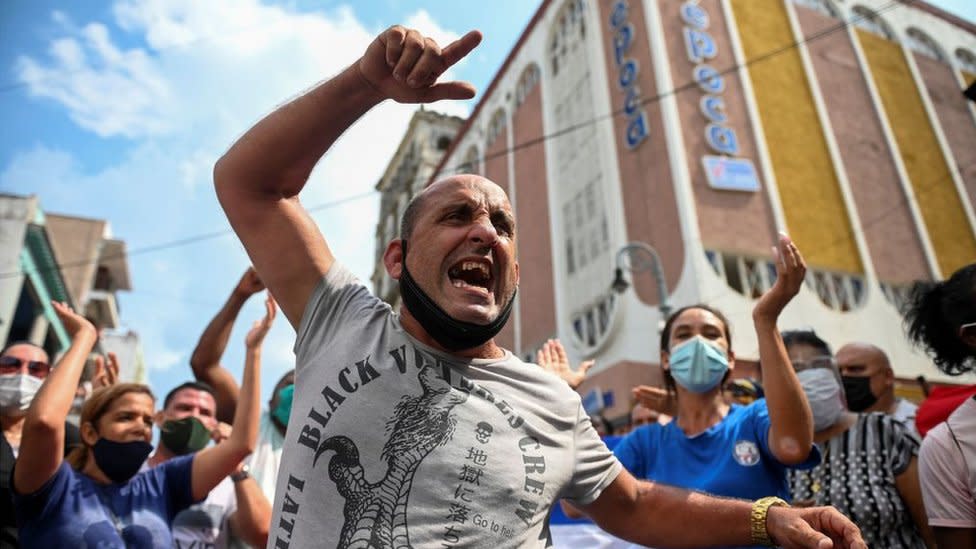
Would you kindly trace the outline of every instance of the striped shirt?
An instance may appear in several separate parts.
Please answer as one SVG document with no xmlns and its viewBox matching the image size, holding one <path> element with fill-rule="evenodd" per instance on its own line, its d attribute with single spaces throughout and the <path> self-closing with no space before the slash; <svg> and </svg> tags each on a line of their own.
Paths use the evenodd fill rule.
<svg viewBox="0 0 976 549">
<path fill-rule="evenodd" d="M 900 496 L 895 484 L 895 478 L 904 472 L 918 452 L 918 443 L 901 422 L 886 414 L 877 412 L 858 415 L 857 421 L 846 431 L 833 437 L 823 445 L 823 459 L 822 464 L 808 471 L 790 471 L 790 484 L 795 502 L 806 500 L 816 505 L 832 505 L 858 525 L 868 546 L 872 548 L 925 548 L 924 542 L 912 519 L 907 506 Z"/>
</svg>

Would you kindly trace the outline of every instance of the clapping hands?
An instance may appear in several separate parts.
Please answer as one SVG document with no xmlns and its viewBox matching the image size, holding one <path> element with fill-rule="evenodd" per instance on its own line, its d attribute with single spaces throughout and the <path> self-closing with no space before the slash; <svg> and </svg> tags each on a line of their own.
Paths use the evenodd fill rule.
<svg viewBox="0 0 976 549">
<path fill-rule="evenodd" d="M 277 307 L 273 298 L 269 293 L 265 300 L 266 314 L 262 319 L 254 322 L 251 329 L 247 335 L 245 341 L 246 349 L 253 350 L 259 349 L 263 342 L 272 325 L 276 315 Z"/>
<path fill-rule="evenodd" d="M 578 369 L 574 370 L 569 363 L 564 347 L 558 339 L 549 339 L 537 353 L 537 363 L 546 370 L 551 372 L 557 375 L 569 384 L 574 390 L 580 386 L 585 378 L 589 369 L 595 364 L 595 360 L 585 360 L 580 364 Z"/>
<path fill-rule="evenodd" d="M 753 313 L 754 318 L 777 319 L 785 307 L 799 291 L 806 275 L 806 264 L 800 252 L 793 241 L 785 234 L 781 232 L 778 245 L 773 247 L 777 277 L 772 287 L 761 296 L 755 306 Z"/>
</svg>

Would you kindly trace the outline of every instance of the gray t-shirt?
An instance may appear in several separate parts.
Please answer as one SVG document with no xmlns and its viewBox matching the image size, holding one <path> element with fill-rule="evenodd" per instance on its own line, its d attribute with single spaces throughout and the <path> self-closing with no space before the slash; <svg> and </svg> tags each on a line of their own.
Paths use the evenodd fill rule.
<svg viewBox="0 0 976 549">
<path fill-rule="evenodd" d="M 282 549 L 314 547 L 543 547 L 549 545 L 548 517 L 551 506 L 560 496 L 582 505 L 593 501 L 617 476 L 622 468 L 593 429 L 577 395 L 561 379 L 506 352 L 500 359 L 459 359 L 419 343 L 405 332 L 390 307 L 369 293 L 344 267 L 336 263 L 311 295 L 299 328 L 295 348 L 297 359 L 296 390 L 278 478 L 269 546 Z"/>
</svg>

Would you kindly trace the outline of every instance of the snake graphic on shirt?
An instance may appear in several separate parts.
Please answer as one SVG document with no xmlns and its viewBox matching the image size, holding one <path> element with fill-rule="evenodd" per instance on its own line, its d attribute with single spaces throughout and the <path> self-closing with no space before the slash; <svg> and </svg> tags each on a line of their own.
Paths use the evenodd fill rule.
<svg viewBox="0 0 976 549">
<path fill-rule="evenodd" d="M 406 507 L 415 471 L 428 453 L 452 439 L 456 420 L 451 414 L 453 408 L 467 399 L 467 393 L 452 389 L 449 383 L 437 375 L 432 367 L 426 366 L 417 373 L 424 393 L 416 397 L 405 396 L 397 405 L 386 427 L 390 434 L 381 455 L 387 466 L 386 475 L 376 483 L 367 482 L 356 444 L 348 437 L 337 435 L 324 440 L 317 449 L 313 464 L 327 451 L 335 452 L 328 465 L 329 476 L 346 502 L 343 510 L 344 522 L 337 548 L 372 547 L 409 548 Z"/>
</svg>

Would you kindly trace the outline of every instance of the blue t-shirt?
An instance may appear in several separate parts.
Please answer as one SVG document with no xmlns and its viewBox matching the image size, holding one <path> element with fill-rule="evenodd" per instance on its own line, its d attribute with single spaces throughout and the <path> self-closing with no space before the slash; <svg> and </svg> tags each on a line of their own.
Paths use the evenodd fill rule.
<svg viewBox="0 0 976 549">
<path fill-rule="evenodd" d="M 760 399 L 747 406 L 733 404 L 724 420 L 693 437 L 687 437 L 674 420 L 667 425 L 651 424 L 642 426 L 631 432 L 613 451 L 626 469 L 636 477 L 722 496 L 751 499 L 774 495 L 789 501 L 790 494 L 787 478 L 787 466 L 778 461 L 769 448 L 768 441 L 770 422 L 765 399 Z M 791 468 L 806 469 L 820 464 L 820 453 L 815 445 L 806 461 Z"/>
<path fill-rule="evenodd" d="M 180 511 L 193 504 L 191 482 L 193 454 L 171 459 L 162 464 L 139 473 L 126 483 L 102 485 L 63 462 L 53 477 L 37 491 L 28 495 L 14 494 L 20 542 L 23 547 L 71 547 L 147 549 L 169 549 L 172 545 L 170 527 L 173 517 Z"/>
</svg>

